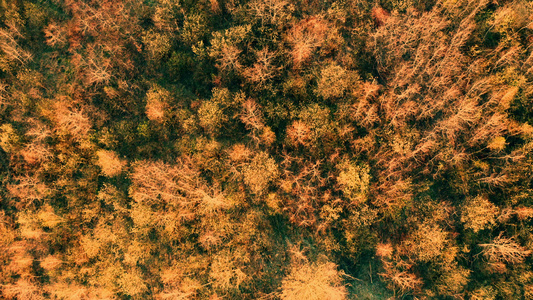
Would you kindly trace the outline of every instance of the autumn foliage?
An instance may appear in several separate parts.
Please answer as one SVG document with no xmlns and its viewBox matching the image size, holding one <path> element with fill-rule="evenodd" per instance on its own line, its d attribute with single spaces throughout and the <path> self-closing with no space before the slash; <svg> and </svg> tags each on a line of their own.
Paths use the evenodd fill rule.
<svg viewBox="0 0 533 300">
<path fill-rule="evenodd" d="M 426 1 L 284 0 L 66 0 L 62 1 L 2 0 L 0 8 L 0 299 L 385 299 L 533 299 L 533 46 L 533 5 L 529 1 L 445 0 Z"/>
</svg>

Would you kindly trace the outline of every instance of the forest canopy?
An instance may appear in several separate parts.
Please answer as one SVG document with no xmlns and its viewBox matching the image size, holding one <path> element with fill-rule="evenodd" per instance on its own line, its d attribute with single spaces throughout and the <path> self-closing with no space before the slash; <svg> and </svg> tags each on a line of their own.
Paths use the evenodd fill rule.
<svg viewBox="0 0 533 300">
<path fill-rule="evenodd" d="M 242 299 L 321 300 L 354 299 L 533 299 L 533 3 L 526 0 L 133 0 L 0 0 L 0 299 Z"/>
</svg>

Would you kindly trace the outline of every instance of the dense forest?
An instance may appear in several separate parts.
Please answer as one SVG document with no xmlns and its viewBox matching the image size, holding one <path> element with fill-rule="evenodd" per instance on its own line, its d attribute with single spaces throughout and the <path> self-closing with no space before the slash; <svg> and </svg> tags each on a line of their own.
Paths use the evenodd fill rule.
<svg viewBox="0 0 533 300">
<path fill-rule="evenodd" d="M 533 299 L 533 18 L 533 2 L 523 0 L 161 0 L 0 0 L 0 299 L 274 299 L 291 300 L 382 299 Z"/>
</svg>

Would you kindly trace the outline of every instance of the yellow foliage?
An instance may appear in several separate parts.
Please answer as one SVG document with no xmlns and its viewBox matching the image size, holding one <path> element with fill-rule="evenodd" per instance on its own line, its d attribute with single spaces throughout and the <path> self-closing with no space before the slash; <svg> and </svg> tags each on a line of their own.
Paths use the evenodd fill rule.
<svg viewBox="0 0 533 300">
<path fill-rule="evenodd" d="M 505 149 L 506 145 L 506 140 L 505 138 L 501 136 L 497 136 L 490 141 L 487 147 L 491 150 L 498 152 L 499 152 Z"/>
<path fill-rule="evenodd" d="M 0 146 L 5 152 L 9 153 L 13 151 L 16 147 L 18 143 L 20 138 L 19 137 L 16 133 L 15 130 L 11 124 L 3 124 L 0 128 Z"/>
<path fill-rule="evenodd" d="M 129 269 L 128 271 L 124 270 L 120 275 L 117 282 L 121 292 L 126 295 L 134 296 L 138 296 L 146 291 L 147 291 L 147 287 L 145 283 L 146 281 L 142 278 L 140 270 L 135 269 Z"/>
<path fill-rule="evenodd" d="M 208 51 L 209 56 L 217 59 L 217 67 L 222 70 L 239 70 L 241 66 L 239 54 L 243 51 L 236 46 L 244 40 L 251 30 L 251 25 L 244 25 L 242 26 L 235 26 L 225 30 L 224 32 L 214 32 L 211 41 L 211 45 Z"/>
<path fill-rule="evenodd" d="M 243 161 L 247 159 L 251 156 L 252 153 L 245 145 L 241 144 L 236 144 L 232 146 L 232 147 L 229 151 L 229 157 L 232 162 L 238 163 Z"/>
<path fill-rule="evenodd" d="M 54 210 L 50 205 L 46 204 L 40 209 L 37 215 L 37 217 L 42 226 L 50 228 L 54 228 L 55 227 L 62 222 L 63 222 L 62 218 L 55 214 Z"/>
<path fill-rule="evenodd" d="M 278 178 L 279 174 L 278 167 L 275 161 L 265 152 L 258 152 L 254 157 L 251 162 L 243 167 L 244 183 L 250 188 L 253 193 L 258 194 L 262 194 L 266 189 L 270 183 Z"/>
<path fill-rule="evenodd" d="M 217 102 L 209 101 L 204 101 L 198 111 L 199 122 L 200 126 L 204 128 L 208 133 L 213 134 L 217 134 L 220 130 L 223 124 L 227 121 L 227 117 L 224 113 L 221 107 Z"/>
<path fill-rule="evenodd" d="M 149 58 L 150 58 L 156 61 L 160 60 L 163 57 L 171 50 L 172 44 L 170 37 L 166 34 L 150 31 L 145 34 L 142 39 L 147 49 Z"/>
<path fill-rule="evenodd" d="M 248 12 L 255 17 L 261 20 L 261 25 L 269 24 L 273 24 L 279 26 L 284 26 L 286 22 L 290 20 L 292 11 L 294 11 L 294 5 L 289 2 L 291 1 L 279 0 L 255 0 L 248 3 L 249 10 L 246 12 Z"/>
<path fill-rule="evenodd" d="M 147 243 L 143 243 L 138 241 L 139 240 L 133 239 L 127 247 L 124 256 L 124 263 L 133 267 L 137 265 L 138 263 L 143 264 L 145 259 L 150 256 L 150 250 L 148 247 Z"/>
<path fill-rule="evenodd" d="M 12 273 L 20 275 L 26 277 L 30 275 L 33 263 L 33 258 L 29 252 L 30 248 L 30 244 L 25 241 L 18 241 L 13 243 L 7 247 L 6 251 L 9 255 L 10 259 L 10 263 L 6 266 L 5 271 L 8 273 Z"/>
<path fill-rule="evenodd" d="M 533 284 L 528 284 L 524 286 L 524 299 L 530 300 L 533 299 Z"/>
<path fill-rule="evenodd" d="M 2 293 L 7 299 L 20 300 L 36 300 L 45 299 L 42 288 L 35 283 L 25 278 L 21 278 L 14 284 L 7 284 L 2 287 Z"/>
<path fill-rule="evenodd" d="M 300 121 L 294 121 L 291 126 L 290 125 L 287 129 L 287 135 L 291 144 L 295 146 L 301 145 L 305 146 L 308 145 L 310 139 L 310 135 L 311 135 L 310 129 L 304 122 Z"/>
<path fill-rule="evenodd" d="M 527 123 L 523 123 L 520 129 L 521 129 L 521 135 L 525 137 L 525 138 L 529 140 L 530 139 L 533 137 L 533 126 L 532 126 Z"/>
<path fill-rule="evenodd" d="M 49 272 L 51 272 L 58 269 L 63 263 L 63 260 L 62 260 L 57 257 L 53 255 L 49 255 L 40 261 L 40 266 L 44 269 Z"/>
<path fill-rule="evenodd" d="M 423 223 L 418 228 L 405 243 L 407 253 L 412 252 L 420 261 L 425 262 L 431 261 L 437 257 L 442 255 L 447 246 L 448 240 L 448 233 L 443 230 L 437 225 Z"/>
<path fill-rule="evenodd" d="M 471 272 L 470 270 L 465 269 L 461 267 L 456 267 L 448 271 L 441 276 L 437 285 L 440 295 L 447 295 L 452 297 L 454 296 L 461 295 L 464 291 L 465 286 L 468 284 L 468 278 Z"/>
<path fill-rule="evenodd" d="M 331 262 L 322 262 L 312 263 L 302 262 L 304 263 L 293 264 L 289 274 L 284 279 L 282 283 L 282 290 L 280 298 L 284 300 L 299 300 L 303 299 L 312 300 L 337 300 L 346 299 L 347 295 L 347 291 L 343 283 L 342 277 L 343 273 L 337 270 L 337 265 Z"/>
<path fill-rule="evenodd" d="M 508 238 L 502 237 L 502 234 L 501 234 L 493 240 L 492 243 L 480 244 L 483 249 L 482 254 L 491 262 L 503 262 L 513 264 L 518 264 L 523 262 L 531 253 L 531 251 L 526 249 L 520 245 L 512 238 Z"/>
<path fill-rule="evenodd" d="M 14 229 L 12 228 L 11 223 L 7 220 L 10 220 L 5 216 L 5 212 L 1 211 L 3 212 L 0 212 L 0 249 L 2 249 L 10 244 L 14 241 L 16 237 L 16 233 Z"/>
<path fill-rule="evenodd" d="M 392 258 L 393 252 L 394 254 L 394 249 L 391 243 L 379 243 L 376 247 L 376 255 L 379 257 L 384 258 L 388 258 L 388 259 Z"/>
<path fill-rule="evenodd" d="M 498 212 L 498 208 L 493 204 L 485 197 L 481 196 L 474 197 L 476 198 L 467 199 L 465 204 L 461 212 L 461 222 L 463 222 L 466 228 L 471 229 L 475 232 L 477 232 L 486 228 L 489 228 L 495 225 L 495 219 Z"/>
<path fill-rule="evenodd" d="M 71 300 L 108 300 L 117 299 L 113 291 L 109 289 L 93 287 L 87 287 L 83 285 L 76 283 L 57 282 L 47 286 L 47 291 L 51 294 L 52 299 Z"/>
<path fill-rule="evenodd" d="M 161 122 L 164 120 L 166 112 L 169 108 L 169 102 L 171 98 L 171 94 L 166 90 L 162 88 L 158 87 L 153 87 L 147 92 L 146 97 L 146 115 L 150 121 Z"/>
<path fill-rule="evenodd" d="M 493 287 L 489 286 L 484 286 L 473 291 L 470 295 L 470 299 L 475 300 L 492 300 L 496 299 L 496 292 Z"/>
<path fill-rule="evenodd" d="M 348 89 L 353 88 L 357 81 L 357 75 L 351 71 L 349 71 L 340 66 L 336 64 L 331 64 L 323 68 L 318 79 L 316 93 L 325 99 L 333 99 L 342 97 Z"/>
<path fill-rule="evenodd" d="M 125 198 L 125 195 L 114 186 L 109 184 L 104 184 L 102 188 L 98 192 L 97 198 L 102 201 L 107 205 L 112 206 L 116 211 L 123 212 L 127 210 Z"/>
<path fill-rule="evenodd" d="M 50 194 L 51 190 L 48 186 L 36 178 L 25 175 L 24 177 L 19 177 L 15 178 L 17 183 L 11 183 L 6 185 L 7 189 L 12 196 L 18 198 L 22 202 L 18 205 L 26 206 L 31 204 L 36 201 L 42 200 Z"/>
<path fill-rule="evenodd" d="M 330 140 L 336 137 L 337 125 L 332 121 L 330 116 L 331 112 L 327 106 L 323 106 L 315 103 L 307 106 L 300 110 L 298 114 L 301 121 L 309 128 L 311 132 L 311 136 L 310 145 L 317 147 L 324 144 L 324 140 Z"/>
<path fill-rule="evenodd" d="M 201 283 L 197 280 L 186 277 L 181 279 L 179 284 L 172 286 L 166 286 L 161 293 L 156 296 L 156 299 L 169 300 L 183 300 L 194 299 L 199 289 L 203 288 L 202 287 Z"/>
<path fill-rule="evenodd" d="M 228 251 L 223 251 L 215 256 L 211 264 L 209 275 L 211 279 L 211 283 L 213 287 L 227 290 L 233 288 L 238 288 L 243 282 L 250 278 L 242 270 L 242 264 L 248 261 L 248 259 L 245 254 L 237 252 L 235 254 Z"/>
<path fill-rule="evenodd" d="M 337 178 L 337 182 L 338 182 L 345 196 L 353 202 L 356 203 L 361 203 L 366 201 L 367 194 L 369 189 L 370 179 L 369 168 L 366 166 L 359 166 L 352 162 L 348 161 L 343 161 L 336 167 L 340 172 Z"/>
<path fill-rule="evenodd" d="M 84 251 L 88 258 L 93 258 L 97 256 L 100 252 L 101 246 L 102 248 L 102 243 L 98 240 L 89 236 L 83 236 L 80 241 L 81 245 L 82 246 Z"/>
<path fill-rule="evenodd" d="M 119 158 L 117 154 L 113 151 L 105 150 L 98 150 L 96 153 L 98 159 L 96 163 L 101 169 L 104 175 L 108 177 L 112 177 L 116 176 L 120 174 L 127 163 L 127 162 Z"/>
<path fill-rule="evenodd" d="M 197 43 L 202 40 L 202 36 L 205 32 L 206 28 L 206 22 L 205 18 L 201 15 L 196 13 L 186 14 L 184 19 L 183 24 L 180 35 L 184 42 L 190 44 L 188 45 L 193 45 Z"/>
<path fill-rule="evenodd" d="M 38 240 L 45 234 L 41 227 L 34 213 L 28 212 L 22 212 L 18 214 L 18 218 L 17 222 L 19 225 L 20 235 L 25 238 L 30 239 L 34 239 Z"/>
<path fill-rule="evenodd" d="M 140 203 L 133 203 L 130 212 L 130 216 L 132 220 L 135 225 L 135 231 L 147 232 L 151 226 L 155 225 L 157 218 L 153 213 L 150 207 L 144 204 Z"/>
<path fill-rule="evenodd" d="M 159 5 L 156 6 L 154 14 L 152 18 L 154 24 L 158 29 L 170 32 L 176 31 L 178 28 L 177 21 L 173 10 L 179 8 L 179 3 L 172 1 L 160 1 Z"/>
<path fill-rule="evenodd" d="M 502 33 L 505 33 L 512 30 L 517 30 L 527 25 L 528 21 L 528 16 L 530 16 L 533 10 L 530 5 L 524 3 L 519 1 L 514 1 L 516 2 L 511 2 L 500 8 L 494 13 L 494 16 L 491 22 L 495 29 Z"/>
</svg>

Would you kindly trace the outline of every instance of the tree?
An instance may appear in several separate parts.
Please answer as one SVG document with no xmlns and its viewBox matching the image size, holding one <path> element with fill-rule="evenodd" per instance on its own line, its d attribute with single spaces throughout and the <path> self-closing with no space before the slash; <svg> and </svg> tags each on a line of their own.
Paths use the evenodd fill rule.
<svg viewBox="0 0 533 300">
<path fill-rule="evenodd" d="M 406 251 L 412 253 L 416 259 L 422 262 L 427 262 L 432 261 L 439 256 L 441 256 L 448 245 L 449 241 L 448 242 L 449 237 L 447 232 L 435 224 L 420 224 L 417 229 L 404 243 Z"/>
<path fill-rule="evenodd" d="M 292 63 L 295 68 L 300 68 L 300 66 L 309 60 L 316 50 L 316 49 L 325 45 L 328 41 L 332 43 L 334 48 L 336 43 L 340 43 L 342 37 L 338 35 L 337 29 L 326 20 L 319 16 L 312 16 L 298 22 L 292 26 L 287 35 L 287 40 L 292 47 L 290 54 L 292 58 Z"/>
<path fill-rule="evenodd" d="M 208 101 L 203 101 L 198 111 L 199 125 L 208 133 L 212 135 L 217 135 L 220 131 L 223 125 L 228 119 L 224 113 L 219 103 L 213 101 L 207 100 Z"/>
<path fill-rule="evenodd" d="M 352 203 L 357 204 L 365 202 L 367 199 L 367 194 L 369 189 L 370 179 L 369 168 L 366 166 L 359 166 L 353 162 L 347 161 L 342 161 L 337 167 L 339 174 L 337 178 L 337 181 L 340 187 L 344 194 Z"/>
<path fill-rule="evenodd" d="M 97 156 L 97 164 L 101 169 L 105 176 L 111 177 L 116 176 L 122 173 L 122 171 L 126 164 L 126 162 L 118 157 L 118 156 L 115 152 L 106 150 L 98 150 L 96 154 Z"/>
<path fill-rule="evenodd" d="M 349 92 L 357 88 L 358 81 L 358 77 L 356 73 L 352 71 L 346 69 L 334 63 L 328 65 L 322 69 L 318 78 L 317 82 L 317 86 L 315 93 L 320 96 L 327 100 L 340 98 L 344 96 L 345 92 Z"/>
<path fill-rule="evenodd" d="M 511 264 L 517 264 L 521 263 L 530 255 L 531 251 L 526 249 L 518 244 L 513 238 L 508 238 L 504 237 L 501 232 L 491 243 L 479 244 L 483 249 L 482 253 L 489 261 L 494 262 L 503 262 Z"/>
<path fill-rule="evenodd" d="M 147 54 L 148 58 L 156 62 L 160 61 L 171 49 L 172 46 L 170 37 L 164 33 L 154 32 L 147 32 L 143 37 L 143 42 L 147 50 Z"/>
<path fill-rule="evenodd" d="M 252 193 L 260 195 L 264 193 L 271 182 L 275 181 L 279 177 L 279 172 L 278 167 L 276 163 L 266 152 L 260 152 L 255 154 L 249 163 L 243 166 L 244 183 L 249 187 Z"/>
<path fill-rule="evenodd" d="M 170 92 L 158 86 L 154 86 L 147 92 L 146 97 L 146 106 L 145 113 L 149 120 L 160 123 L 164 121 L 168 110 L 169 110 L 169 103 L 172 99 Z"/>
<path fill-rule="evenodd" d="M 308 146 L 310 138 L 311 132 L 309 128 L 304 122 L 299 121 L 295 121 L 288 127 L 287 131 L 287 135 L 291 144 L 295 146 L 301 145 L 304 146 Z"/>
<path fill-rule="evenodd" d="M 498 212 L 498 208 L 493 204 L 485 197 L 481 196 L 476 196 L 478 197 L 471 198 L 465 201 L 465 203 L 461 213 L 461 220 L 465 225 L 465 227 L 474 231 L 477 232 L 486 228 L 489 228 L 495 225 L 496 217 Z"/>
<path fill-rule="evenodd" d="M 346 299 L 348 293 L 343 283 L 342 277 L 343 273 L 337 270 L 337 265 L 328 261 L 311 263 L 312 262 L 303 261 L 292 264 L 289 274 L 284 279 L 281 287 L 282 291 L 280 295 L 281 299 L 286 300 L 306 299 L 315 300 L 329 300 Z"/>
</svg>

